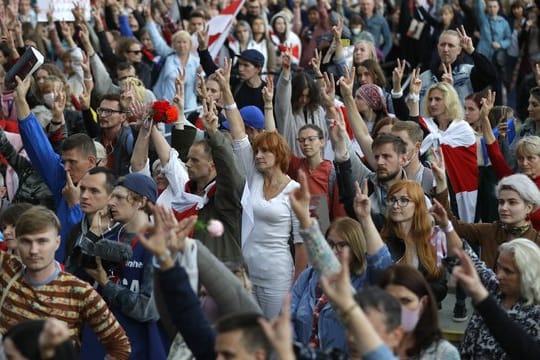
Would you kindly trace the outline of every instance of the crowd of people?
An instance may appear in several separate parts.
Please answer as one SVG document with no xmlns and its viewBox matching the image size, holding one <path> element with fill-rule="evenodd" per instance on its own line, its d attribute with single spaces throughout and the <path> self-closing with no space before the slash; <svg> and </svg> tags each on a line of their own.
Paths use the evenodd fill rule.
<svg viewBox="0 0 540 360">
<path fill-rule="evenodd" d="M 53 2 L 47 10 L 28 0 L 0 4 L 1 117 L 0 122 L 0 268 L 0 331 L 5 359 L 350 359 L 507 359 L 540 357 L 540 138 L 540 41 L 538 5 L 533 0 L 460 0 L 429 2 L 422 0 L 297 0 L 179 1 L 97 0 L 73 4 L 73 21 L 65 21 Z M 469 321 L 460 344 L 447 342 L 440 327 L 440 308 L 450 289 L 455 287 L 454 322 Z M 32 75 L 3 81 L 27 51 L 39 51 L 46 60 Z M 217 16 L 233 18 L 216 34 Z M 467 313 L 467 297 L 471 298 L 474 314 Z"/>
</svg>

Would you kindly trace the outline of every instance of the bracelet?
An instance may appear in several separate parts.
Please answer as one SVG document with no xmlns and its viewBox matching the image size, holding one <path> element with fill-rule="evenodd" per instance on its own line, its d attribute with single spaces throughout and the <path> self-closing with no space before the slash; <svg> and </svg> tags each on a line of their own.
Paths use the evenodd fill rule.
<svg viewBox="0 0 540 360">
<path fill-rule="evenodd" d="M 340 316 L 343 323 L 346 324 L 351 320 L 351 317 L 352 313 L 358 305 L 356 302 L 352 305 L 345 311 Z"/>
<path fill-rule="evenodd" d="M 271 106 L 265 106 L 264 109 L 267 110 L 273 110 L 273 107 Z"/>
<path fill-rule="evenodd" d="M 86 78 L 85 76 L 84 81 L 93 81 L 93 78 L 91 77 Z"/>
<path fill-rule="evenodd" d="M 228 111 L 230 110 L 237 109 L 237 107 L 236 103 L 233 103 L 229 105 L 225 105 L 224 108 L 224 109 Z"/>
<path fill-rule="evenodd" d="M 172 255 L 169 249 L 166 249 L 166 252 L 162 255 L 156 257 L 159 263 L 162 263 L 171 258 L 171 254 Z"/>
<path fill-rule="evenodd" d="M 419 94 L 412 94 L 412 93 L 407 96 L 406 101 L 409 101 L 415 103 L 420 101 L 420 97 Z"/>
<path fill-rule="evenodd" d="M 318 80 L 324 79 L 324 76 L 316 76 L 315 79 Z"/>
<path fill-rule="evenodd" d="M 60 126 L 64 123 L 62 121 L 58 122 L 50 121 L 50 125 L 51 124 L 55 126 Z"/>
<path fill-rule="evenodd" d="M 394 92 L 393 88 L 391 91 L 391 97 L 394 98 L 401 98 L 403 95 L 403 89 L 402 89 L 398 92 Z"/>
<path fill-rule="evenodd" d="M 450 233 L 454 231 L 454 228 L 452 222 L 450 221 L 444 229 L 442 229 L 444 233 Z"/>
</svg>

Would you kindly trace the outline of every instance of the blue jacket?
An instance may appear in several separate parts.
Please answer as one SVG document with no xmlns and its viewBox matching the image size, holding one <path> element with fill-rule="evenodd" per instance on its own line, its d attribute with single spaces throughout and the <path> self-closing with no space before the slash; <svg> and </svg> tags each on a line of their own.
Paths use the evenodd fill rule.
<svg viewBox="0 0 540 360">
<path fill-rule="evenodd" d="M 65 249 L 68 236 L 73 226 L 81 221 L 83 214 L 79 204 L 70 208 L 62 195 L 62 190 L 66 183 L 66 177 L 64 165 L 61 158 L 53 149 L 41 125 L 33 113 L 30 113 L 28 117 L 24 119 L 19 119 L 19 129 L 23 144 L 30 160 L 44 180 L 54 197 L 56 202 L 56 214 L 60 220 L 61 228 L 61 244 L 55 255 L 56 260 L 63 263 L 65 259 Z"/>
<path fill-rule="evenodd" d="M 372 34 L 375 41 L 374 43 L 376 48 L 380 48 L 383 53 L 384 57 L 386 57 L 390 51 L 393 45 L 392 41 L 392 37 L 388 23 L 384 17 L 379 14 L 375 13 L 372 17 L 368 18 L 363 16 L 365 23 L 365 30 Z"/>
<path fill-rule="evenodd" d="M 316 286 L 319 282 L 319 276 L 314 269 L 311 267 L 302 272 L 296 281 L 292 289 L 291 310 L 291 320 L 294 326 L 295 340 L 303 344 L 308 344 L 312 330 L 313 309 L 317 300 L 315 293 Z M 347 351 L 347 343 L 344 329 L 330 303 L 327 303 L 320 313 L 318 328 L 320 344 L 320 348 L 324 349 L 335 348 L 339 349 L 343 351 Z M 351 282 L 353 286 L 357 290 L 367 284 L 376 284 L 379 276 L 384 270 L 393 264 L 389 250 L 385 244 L 376 254 L 367 256 L 367 268 L 361 276 L 351 275 Z"/>
<path fill-rule="evenodd" d="M 475 11 L 478 24 L 481 34 L 481 36 L 477 46 L 477 51 L 490 59 L 492 58 L 495 50 L 491 45 L 494 40 L 500 44 L 502 49 L 506 49 L 510 46 L 512 33 L 507 20 L 500 16 L 493 18 L 489 16 L 485 13 L 485 9 L 484 0 L 475 0 Z"/>
<path fill-rule="evenodd" d="M 157 99 L 161 100 L 164 99 L 172 102 L 176 92 L 175 81 L 179 73 L 179 69 L 183 70 L 185 74 L 185 84 L 184 99 L 185 103 L 184 107 L 186 112 L 192 111 L 197 109 L 196 87 L 197 77 L 196 78 L 199 65 L 199 59 L 190 54 L 185 68 L 183 68 L 179 57 L 173 49 L 169 47 L 161 35 L 155 22 L 152 21 L 147 23 L 146 27 L 154 45 L 156 51 L 160 56 L 164 58 L 164 63 L 159 74 L 159 76 L 153 88 L 153 91 Z"/>
</svg>

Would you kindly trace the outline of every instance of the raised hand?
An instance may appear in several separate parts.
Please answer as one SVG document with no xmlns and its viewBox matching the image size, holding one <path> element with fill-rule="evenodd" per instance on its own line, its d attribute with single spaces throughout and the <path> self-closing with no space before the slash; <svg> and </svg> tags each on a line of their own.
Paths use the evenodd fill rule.
<svg viewBox="0 0 540 360">
<path fill-rule="evenodd" d="M 366 218 L 371 216 L 371 202 L 369 198 L 368 190 L 368 186 L 367 179 L 364 179 L 362 183 L 362 187 L 361 189 L 358 183 L 359 182 L 355 182 L 356 192 L 353 205 L 355 213 L 358 218 Z"/>
<path fill-rule="evenodd" d="M 328 298 L 338 309 L 341 312 L 345 311 L 355 304 L 352 288 L 350 281 L 350 273 L 349 266 L 341 266 L 341 270 L 338 274 L 329 277 L 325 276 L 321 276 L 321 285 L 324 292 Z M 341 256 L 341 264 L 349 264 L 350 250 L 347 246 L 340 252 Z"/>
<path fill-rule="evenodd" d="M 167 209 L 160 205 L 152 205 L 151 208 L 154 218 L 154 226 L 145 228 L 145 229 L 139 232 L 139 238 L 143 246 L 154 255 L 158 257 L 165 255 L 169 249 L 168 246 L 171 241 L 171 237 L 175 236 L 175 230 L 178 224 L 178 223 L 171 209 Z M 181 245 L 174 248 L 178 251 L 183 251 L 183 246 Z M 148 233 L 151 237 L 146 237 Z"/>
<path fill-rule="evenodd" d="M 57 119 L 63 117 L 63 114 L 66 106 L 67 98 L 65 93 L 63 89 L 59 88 L 61 89 L 56 89 L 54 92 L 54 100 L 51 111 L 53 115 L 53 119 Z"/>
<path fill-rule="evenodd" d="M 321 58 L 321 54 L 319 50 L 317 49 L 315 49 L 315 53 L 313 58 L 311 59 L 310 63 L 314 72 L 316 77 L 318 78 L 322 78 L 323 75 L 322 74 L 320 67 L 322 59 Z"/>
<path fill-rule="evenodd" d="M 128 109 L 130 108 L 132 103 L 137 99 L 135 93 L 135 85 L 130 81 L 124 81 L 122 84 L 122 90 L 120 96 L 120 102 L 122 106 L 123 109 Z"/>
<path fill-rule="evenodd" d="M 267 104 L 271 105 L 273 101 L 274 90 L 273 83 L 273 78 L 271 77 L 267 77 L 266 85 L 262 90 L 262 96 L 265 104 Z"/>
<path fill-rule="evenodd" d="M 487 118 L 489 121 L 489 114 L 493 108 L 495 101 L 496 96 L 496 92 L 494 92 L 490 90 L 488 90 L 487 96 L 481 100 L 480 118 L 485 120 Z"/>
<path fill-rule="evenodd" d="M 79 184 L 75 185 L 71 177 L 70 173 L 66 170 L 66 183 L 63 189 L 62 190 L 62 195 L 70 207 L 75 205 L 79 203 L 80 201 L 80 189 L 78 185 Z"/>
<path fill-rule="evenodd" d="M 416 68 L 412 70 L 411 81 L 409 86 L 409 90 L 410 94 L 419 95 L 422 87 L 422 81 L 420 78 L 420 68 Z"/>
<path fill-rule="evenodd" d="M 230 87 L 230 78 L 232 67 L 232 59 L 224 59 L 224 66 L 215 72 L 218 82 L 220 85 L 222 91 Z"/>
<path fill-rule="evenodd" d="M 335 93 L 335 83 L 334 76 L 332 73 L 328 74 L 329 73 L 324 73 L 324 86 L 321 90 L 321 96 L 325 107 L 333 107 L 334 105 Z"/>
<path fill-rule="evenodd" d="M 17 97 L 21 98 L 25 98 L 27 94 L 30 87 L 31 81 L 31 77 L 27 77 L 23 80 L 22 80 L 17 76 L 14 78 L 16 79 L 17 85 L 15 89 L 15 93 Z"/>
<path fill-rule="evenodd" d="M 214 133 L 218 131 L 219 125 L 217 113 L 214 100 L 209 99 L 203 99 L 202 106 L 203 104 L 203 114 L 201 118 L 206 131 L 210 133 Z"/>
<path fill-rule="evenodd" d="M 338 117 L 338 119 L 333 119 L 329 120 L 330 122 L 329 132 L 331 139 L 333 143 L 340 143 L 344 142 L 347 135 L 346 128 L 344 121 L 341 117 Z"/>
<path fill-rule="evenodd" d="M 455 250 L 455 255 L 460 261 L 460 265 L 454 267 L 452 274 L 454 277 L 464 289 L 471 297 L 475 303 L 480 302 L 489 296 L 489 293 L 483 285 L 471 259 L 462 249 Z"/>
<path fill-rule="evenodd" d="M 432 158 L 430 162 L 431 168 L 437 182 L 437 183 L 441 182 L 446 182 L 446 170 L 445 166 L 444 157 L 440 148 L 441 147 L 435 147 L 431 149 L 432 154 Z"/>
<path fill-rule="evenodd" d="M 175 87 L 176 91 L 173 100 L 180 112 L 184 112 L 184 94 L 185 88 L 184 90 L 185 78 L 185 72 L 180 69 L 179 67 L 178 71 L 178 75 L 175 80 Z M 206 92 L 206 88 L 203 82 L 202 87 Z M 198 76 L 200 76 L 199 73 Z M 203 81 L 204 83 L 204 78 Z"/>
<path fill-rule="evenodd" d="M 290 68 L 292 64 L 292 58 L 291 51 L 290 47 L 287 46 L 286 50 L 283 52 L 282 53 L 281 58 L 281 62 L 283 70 L 284 72 L 285 70 L 288 74 L 290 72 Z"/>
<path fill-rule="evenodd" d="M 208 47 L 207 41 L 208 37 L 208 30 L 209 28 L 208 23 L 203 29 L 197 32 L 198 46 L 199 51 L 202 51 L 207 49 Z"/>
<path fill-rule="evenodd" d="M 311 216 L 310 218 L 309 208 L 311 197 L 307 180 L 306 174 L 301 170 L 299 170 L 298 177 L 298 181 L 301 187 L 290 193 L 290 199 L 291 205 L 299 221 L 302 228 L 308 228 L 312 225 Z"/>
<path fill-rule="evenodd" d="M 355 68 L 353 65 L 350 71 L 346 65 L 344 71 L 344 76 L 343 76 L 338 80 L 340 88 L 341 94 L 343 98 L 348 97 L 352 97 L 353 95 L 353 90 L 355 75 Z"/>
<path fill-rule="evenodd" d="M 441 79 L 443 82 L 447 82 L 448 84 L 453 85 L 453 78 L 451 64 L 446 64 L 442 63 L 443 69 L 443 73 L 441 77 Z"/>
<path fill-rule="evenodd" d="M 333 35 L 335 41 L 340 41 L 341 39 L 344 25 L 343 20 L 341 17 L 339 17 L 336 25 L 332 27 L 332 31 Z"/>
<path fill-rule="evenodd" d="M 432 215 L 436 222 L 441 228 L 445 228 L 449 225 L 450 221 L 447 212 L 440 202 L 435 199 L 433 199 L 433 204 L 429 211 L 431 215 Z"/>
<path fill-rule="evenodd" d="M 392 74 L 392 78 L 393 90 L 396 94 L 402 91 L 401 85 L 404 73 L 406 66 L 406 61 L 404 60 L 397 59 L 397 66 L 393 69 Z"/>
<path fill-rule="evenodd" d="M 474 52 L 474 47 L 472 39 L 468 36 L 463 25 L 455 30 L 458 32 L 459 39 L 460 41 L 460 45 L 465 52 L 470 55 Z"/>
</svg>

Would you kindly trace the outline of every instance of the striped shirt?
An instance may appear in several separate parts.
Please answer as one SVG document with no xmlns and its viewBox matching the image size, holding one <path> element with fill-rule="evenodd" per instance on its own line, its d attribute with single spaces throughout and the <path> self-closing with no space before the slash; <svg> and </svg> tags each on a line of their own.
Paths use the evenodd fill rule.
<svg viewBox="0 0 540 360">
<path fill-rule="evenodd" d="M 79 343 L 83 324 L 88 323 L 106 348 L 108 354 L 116 359 L 128 359 L 131 351 L 130 343 L 123 329 L 107 306 L 105 302 L 91 285 L 68 273 L 61 271 L 55 279 L 46 284 L 34 287 L 27 283 L 22 274 L 24 267 L 19 259 L 4 252 L 0 252 L 0 294 L 4 295 L 6 288 L 8 292 L 0 309 L 0 333 L 5 334 L 8 329 L 23 320 L 53 317 L 66 323 L 72 339 Z M 9 287 L 9 282 L 16 278 Z"/>
</svg>

